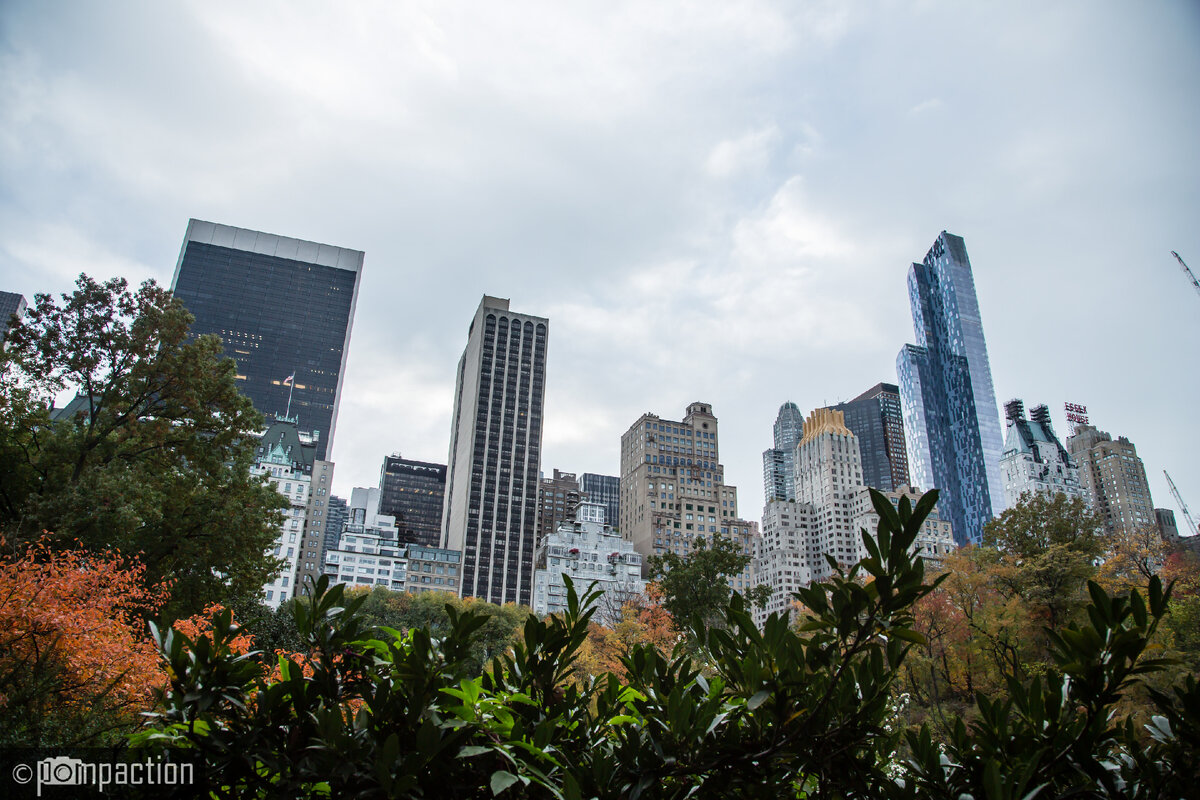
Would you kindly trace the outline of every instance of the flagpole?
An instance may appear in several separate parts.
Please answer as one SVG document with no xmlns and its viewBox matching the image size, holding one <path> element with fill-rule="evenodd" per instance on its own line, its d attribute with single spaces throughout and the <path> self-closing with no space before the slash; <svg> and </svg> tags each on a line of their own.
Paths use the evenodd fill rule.
<svg viewBox="0 0 1200 800">
<path fill-rule="evenodd" d="M 289 385 L 289 397 L 285 417 L 290 420 L 290 407 L 292 400 L 292 396 L 294 389 L 296 373 L 294 369 Z"/>
</svg>

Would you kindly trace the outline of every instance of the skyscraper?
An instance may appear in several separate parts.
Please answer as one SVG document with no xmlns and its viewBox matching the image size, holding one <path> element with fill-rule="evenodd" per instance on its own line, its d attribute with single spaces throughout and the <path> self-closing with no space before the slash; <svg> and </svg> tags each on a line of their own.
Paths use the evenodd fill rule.
<svg viewBox="0 0 1200 800">
<path fill-rule="evenodd" d="M 619 477 L 592 473 L 583 473 L 580 477 L 581 490 L 585 493 L 589 501 L 601 503 L 605 506 L 605 523 L 615 528 L 619 526 L 620 515 L 619 510 L 620 484 Z"/>
<path fill-rule="evenodd" d="M 331 447 L 364 254 L 358 251 L 192 219 L 189 223 L 172 282 L 172 290 L 194 316 L 193 334 L 217 334 L 223 341 L 226 355 L 236 360 L 238 388 L 264 414 L 295 419 L 301 430 L 312 432 L 317 442 L 316 458 L 326 460 Z"/>
<path fill-rule="evenodd" d="M 738 517 L 737 488 L 724 483 L 724 468 L 719 462 L 718 422 L 708 403 L 694 402 L 689 405 L 682 421 L 666 420 L 652 414 L 644 414 L 622 435 L 620 490 L 621 533 L 643 557 L 671 552 L 685 557 L 690 554 L 698 536 L 710 540 L 717 533 L 732 541 L 744 553 L 752 556 L 758 535 L 757 524 Z M 748 565 L 741 575 L 730 577 L 731 588 L 744 593 L 753 583 L 752 565 Z"/>
<path fill-rule="evenodd" d="M 865 485 L 886 492 L 892 492 L 910 483 L 899 388 L 895 384 L 879 383 L 850 401 L 832 406 L 833 410 L 843 411 L 845 426 L 858 437 L 862 460 L 863 480 Z"/>
<path fill-rule="evenodd" d="M 912 479 L 923 488 L 940 488 L 939 504 L 943 517 L 950 520 L 959 544 L 980 542 L 984 524 L 1004 508 L 1003 487 L 999 466 L 1002 449 L 999 418 L 972 271 L 962 238 L 942 231 L 922 262 L 911 264 L 908 286 L 917 345 L 905 345 L 897 357 L 897 368 Z"/>
<path fill-rule="evenodd" d="M 1157 525 L 1157 521 L 1143 462 L 1137 455 L 1135 444 L 1123 436 L 1114 441 L 1109 433 L 1102 431 L 1091 425 L 1077 425 L 1074 434 L 1067 439 L 1066 448 L 1079 465 L 1080 479 L 1093 510 L 1101 514 L 1107 531 L 1111 534 L 1120 531 L 1132 533 L 1145 526 Z"/>
<path fill-rule="evenodd" d="M 795 449 L 803 434 L 803 415 L 794 402 L 785 402 L 780 408 L 774 426 L 774 447 L 763 452 L 764 490 L 764 500 L 795 500 L 794 473 Z"/>
<path fill-rule="evenodd" d="M 509 300 L 484 296 L 469 327 L 467 344 L 458 366 L 448 465 L 448 477 L 442 527 L 442 547 L 462 551 L 461 594 L 499 603 L 512 602 L 530 606 L 536 541 L 537 506 L 548 329 L 548 319 L 509 311 Z"/>
<path fill-rule="evenodd" d="M 444 501 L 447 467 L 441 464 L 404 459 L 398 454 L 385 457 L 380 476 L 380 514 L 394 517 L 400 544 L 418 544 L 427 547 L 437 547 L 440 542 L 442 513 Z"/>
<path fill-rule="evenodd" d="M 3 341 L 14 316 L 21 318 L 27 305 L 24 296 L 18 293 L 0 291 L 0 341 Z"/>
<path fill-rule="evenodd" d="M 1007 506 L 1015 505 L 1023 493 L 1041 492 L 1052 494 L 1061 493 L 1073 498 L 1084 496 L 1077 465 L 1066 449 L 1059 441 L 1052 428 L 1048 407 L 1043 404 L 1030 409 L 1030 418 L 1026 420 L 1023 402 L 1017 398 L 1005 404 L 1006 420 L 1006 441 L 1001 463 Z"/>
</svg>

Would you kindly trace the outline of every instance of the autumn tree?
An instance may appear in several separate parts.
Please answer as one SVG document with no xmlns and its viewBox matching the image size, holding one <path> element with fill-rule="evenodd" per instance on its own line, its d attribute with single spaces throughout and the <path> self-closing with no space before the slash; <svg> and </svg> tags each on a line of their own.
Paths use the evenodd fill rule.
<svg viewBox="0 0 1200 800">
<path fill-rule="evenodd" d="M 154 690 L 166 682 L 154 644 L 147 635 L 142 616 L 154 614 L 166 598 L 166 586 L 147 587 L 143 565 L 114 553 L 59 552 L 42 543 L 27 546 L 18 556 L 0 561 L 0 746 L 65 746 L 100 745 L 118 742 L 140 722 L 140 713 L 151 708 Z"/>
<path fill-rule="evenodd" d="M 131 292 L 122 278 L 101 283 L 81 274 L 74 292 L 57 300 L 40 293 L 24 318 L 10 329 L 0 363 L 0 527 L 15 544 L 30 543 L 49 531 L 55 547 L 140 553 L 149 586 L 168 580 L 172 586 L 171 613 L 186 616 L 225 596 L 255 593 L 275 571 L 275 562 L 264 554 L 275 537 L 283 500 L 261 479 L 250 475 L 255 433 L 263 419 L 237 390 L 234 361 L 222 358 L 222 343 L 214 336 L 189 337 L 190 314 L 168 291 L 149 280 Z M 77 392 L 69 414 L 50 411 L 55 397 Z"/>
</svg>

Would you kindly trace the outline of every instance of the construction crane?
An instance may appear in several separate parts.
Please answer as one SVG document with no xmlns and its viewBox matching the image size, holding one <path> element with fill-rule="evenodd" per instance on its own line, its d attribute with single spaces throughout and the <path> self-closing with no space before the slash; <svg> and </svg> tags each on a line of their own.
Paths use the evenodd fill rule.
<svg viewBox="0 0 1200 800">
<path fill-rule="evenodd" d="M 1175 501 L 1182 511 L 1182 513 L 1189 527 L 1189 535 L 1194 535 L 1200 533 L 1197 524 L 1191 516 L 1188 509 L 1170 476 L 1164 468 L 1164 474 L 1166 478 L 1172 495 Z"/>
<path fill-rule="evenodd" d="M 1190 269 L 1176 251 L 1171 251 L 1171 253 L 1175 258 L 1186 275 L 1197 291 L 1200 294 L 1200 283 Z"/>
</svg>

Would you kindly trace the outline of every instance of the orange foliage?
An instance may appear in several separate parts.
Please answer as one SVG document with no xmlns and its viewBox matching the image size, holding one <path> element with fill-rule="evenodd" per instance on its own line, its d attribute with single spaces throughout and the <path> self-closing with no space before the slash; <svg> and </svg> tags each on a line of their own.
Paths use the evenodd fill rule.
<svg viewBox="0 0 1200 800">
<path fill-rule="evenodd" d="M 139 615 L 156 612 L 168 599 L 167 585 L 148 588 L 143 584 L 144 566 L 115 552 L 53 551 L 45 541 L 29 546 L 21 555 L 0 560 L 0 674 L 11 677 L 1 689 L 22 697 L 22 707 L 44 716 L 119 713 L 130 715 L 150 707 L 154 692 L 165 680 L 154 642 L 148 637 Z M 13 698 L 0 694 L 0 709 L 4 709 Z M 34 694 L 30 686 L 50 687 Z"/>
<path fill-rule="evenodd" d="M 679 637 L 671 616 L 661 604 L 662 595 L 655 584 L 651 584 L 646 591 L 647 599 L 630 602 L 621 608 L 619 620 L 610 628 L 595 622 L 589 624 L 588 636 L 581 647 L 576 660 L 576 672 L 592 676 L 610 672 L 620 676 L 625 674 L 620 661 L 637 644 L 650 645 L 669 657 Z"/>
<path fill-rule="evenodd" d="M 200 637 L 211 638 L 209 635 L 212 629 L 211 617 L 223 611 L 224 607 L 219 604 L 211 604 L 205 608 L 203 612 L 192 617 L 176 621 L 172 627 L 193 641 Z M 237 654 L 245 654 L 253 648 L 253 635 L 243 630 L 229 642 L 230 649 Z"/>
</svg>

